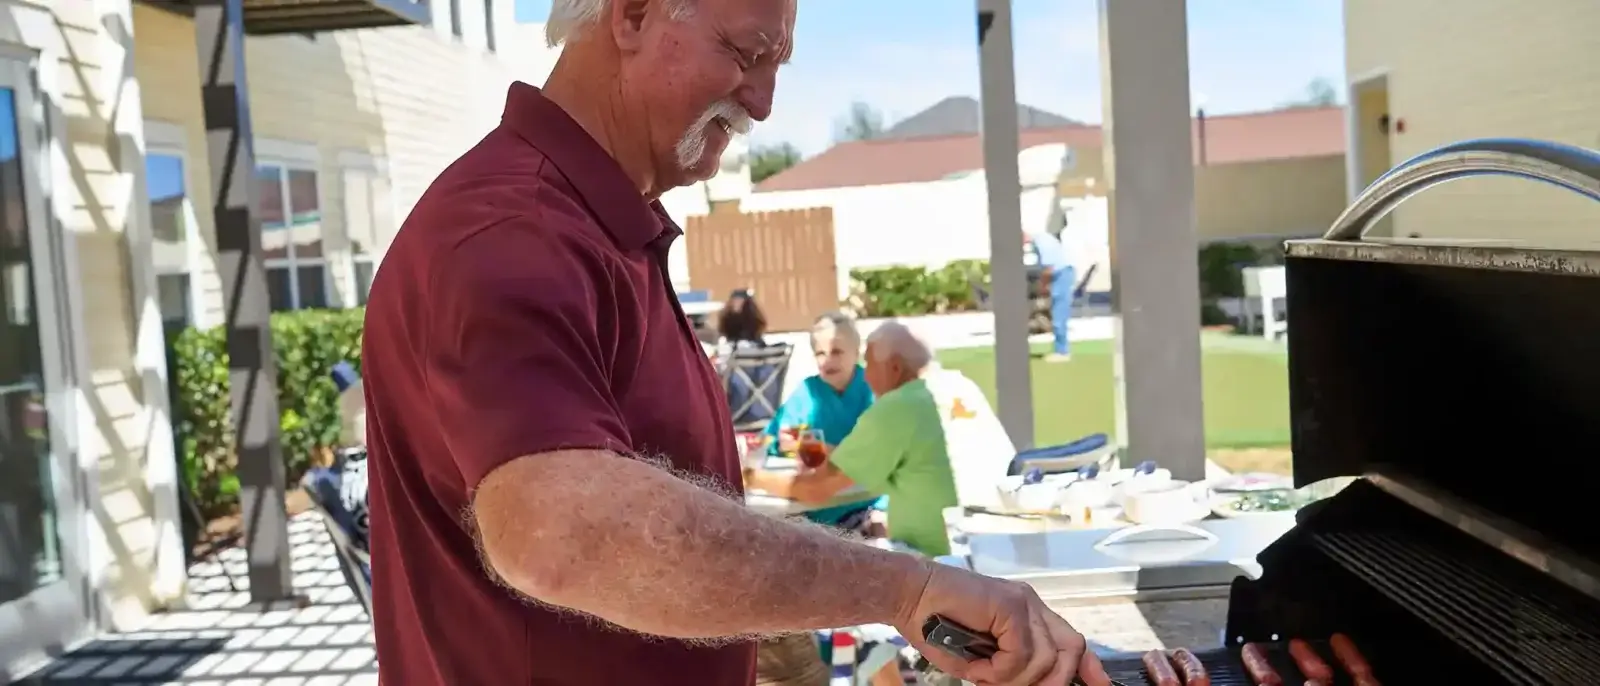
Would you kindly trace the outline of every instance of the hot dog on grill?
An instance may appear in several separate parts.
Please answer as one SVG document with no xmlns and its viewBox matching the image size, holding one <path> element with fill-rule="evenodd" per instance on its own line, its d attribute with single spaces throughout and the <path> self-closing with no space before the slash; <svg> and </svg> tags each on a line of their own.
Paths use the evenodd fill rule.
<svg viewBox="0 0 1600 686">
<path fill-rule="evenodd" d="M 1152 686 L 1181 686 L 1177 675 L 1164 652 L 1160 650 L 1153 650 L 1144 654 L 1143 659 L 1144 667 Z"/>
<path fill-rule="evenodd" d="M 1354 677 L 1371 676 L 1371 668 L 1353 642 L 1348 636 L 1341 633 L 1334 633 L 1330 639 L 1330 646 L 1338 662 Z"/>
<path fill-rule="evenodd" d="M 1304 686 L 1331 686 L 1330 683 L 1315 679 L 1309 679 L 1304 682 Z"/>
<path fill-rule="evenodd" d="M 1199 658 L 1189 650 L 1184 648 L 1178 648 L 1169 652 L 1167 656 L 1175 667 L 1183 680 L 1184 686 L 1211 686 L 1211 681 L 1203 664 Z"/>
<path fill-rule="evenodd" d="M 1309 679 L 1324 682 L 1332 682 L 1334 675 L 1333 669 L 1316 652 L 1309 643 L 1301 639 L 1292 639 L 1288 644 L 1288 650 L 1300 672 Z"/>
<path fill-rule="evenodd" d="M 1265 648 L 1255 643 L 1247 643 L 1241 649 L 1240 656 L 1246 670 L 1254 683 L 1258 686 L 1283 686 L 1283 681 L 1281 677 L 1272 667 L 1267 657 Z"/>
</svg>

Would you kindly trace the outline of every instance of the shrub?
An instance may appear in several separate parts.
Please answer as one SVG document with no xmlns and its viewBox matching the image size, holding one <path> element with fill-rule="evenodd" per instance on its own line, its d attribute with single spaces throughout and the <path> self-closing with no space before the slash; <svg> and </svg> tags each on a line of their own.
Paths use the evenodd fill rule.
<svg viewBox="0 0 1600 686">
<path fill-rule="evenodd" d="M 1213 302 L 1219 298 L 1241 297 L 1243 293 L 1242 268 L 1262 263 L 1262 252 L 1252 245 L 1240 243 L 1212 243 L 1201 248 L 1198 252 L 1201 302 Z"/>
<path fill-rule="evenodd" d="M 271 326 L 277 370 L 278 397 L 283 455 L 291 484 L 295 482 L 319 455 L 337 446 L 340 429 L 338 394 L 329 374 L 334 364 L 346 360 L 360 370 L 360 342 L 364 312 L 358 309 L 285 312 L 272 315 Z M 220 327 L 202 330 L 190 328 L 179 332 L 173 340 L 174 415 L 183 479 L 207 517 L 226 513 L 236 505 L 238 492 L 229 391 L 228 359 L 224 329 Z"/>
<path fill-rule="evenodd" d="M 852 270 L 852 305 L 860 317 L 896 317 L 977 310 L 979 305 L 973 289 L 974 285 L 989 288 L 989 266 L 986 260 L 957 260 L 933 270 L 919 266 L 901 266 Z"/>
</svg>

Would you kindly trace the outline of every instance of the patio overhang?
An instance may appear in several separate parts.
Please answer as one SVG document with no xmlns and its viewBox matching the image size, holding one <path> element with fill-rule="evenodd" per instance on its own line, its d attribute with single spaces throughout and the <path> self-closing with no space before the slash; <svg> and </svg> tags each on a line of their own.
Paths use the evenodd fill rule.
<svg viewBox="0 0 1600 686">
<path fill-rule="evenodd" d="M 428 0 L 243 0 L 244 33 L 248 35 L 308 34 L 331 31 L 399 26 L 418 26 L 431 24 L 431 12 Z M 192 15 L 198 0 L 143 0 L 148 4 L 166 10 Z"/>
</svg>

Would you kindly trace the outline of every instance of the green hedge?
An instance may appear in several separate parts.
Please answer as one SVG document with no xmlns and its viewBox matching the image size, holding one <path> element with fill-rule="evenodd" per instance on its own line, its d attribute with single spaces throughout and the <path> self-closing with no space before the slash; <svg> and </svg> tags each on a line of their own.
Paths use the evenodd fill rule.
<svg viewBox="0 0 1600 686">
<path fill-rule="evenodd" d="M 851 270 L 852 288 L 851 305 L 859 317 L 895 317 L 978 310 L 979 304 L 973 290 L 975 284 L 988 288 L 991 279 L 987 260 L 959 260 L 933 270 L 923 267 L 893 267 Z"/>
<path fill-rule="evenodd" d="M 337 362 L 348 361 L 360 369 L 360 343 L 364 311 L 355 309 L 277 313 L 272 316 L 271 325 L 277 368 L 278 397 L 284 458 L 292 484 L 323 453 L 336 446 L 340 431 L 337 392 L 329 373 Z M 183 478 L 206 516 L 225 514 L 237 504 L 238 487 L 230 410 L 228 360 L 224 330 L 219 327 L 210 329 L 184 329 L 173 338 L 174 414 Z"/>
</svg>

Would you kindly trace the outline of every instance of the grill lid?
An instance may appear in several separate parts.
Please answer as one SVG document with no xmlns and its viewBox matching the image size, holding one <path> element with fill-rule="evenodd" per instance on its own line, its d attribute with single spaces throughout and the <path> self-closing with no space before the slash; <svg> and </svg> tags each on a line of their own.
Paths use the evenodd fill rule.
<svg viewBox="0 0 1600 686">
<path fill-rule="evenodd" d="M 1435 184 L 1476 175 L 1506 175 L 1543 181 L 1600 201 L 1600 153 L 1562 145 L 1529 141 L 1490 140 L 1457 144 L 1419 156 L 1385 175 L 1367 189 L 1322 240 L 1289 242 L 1286 261 L 1290 310 L 1290 401 L 1296 484 L 1381 471 L 1410 475 L 1463 503 L 1468 503 L 1591 559 L 1600 559 L 1600 546 L 1585 516 L 1573 517 L 1575 508 L 1600 496 L 1600 362 L 1600 253 L 1525 248 L 1507 241 L 1460 243 L 1363 239 L 1362 231 L 1405 199 Z"/>
</svg>

